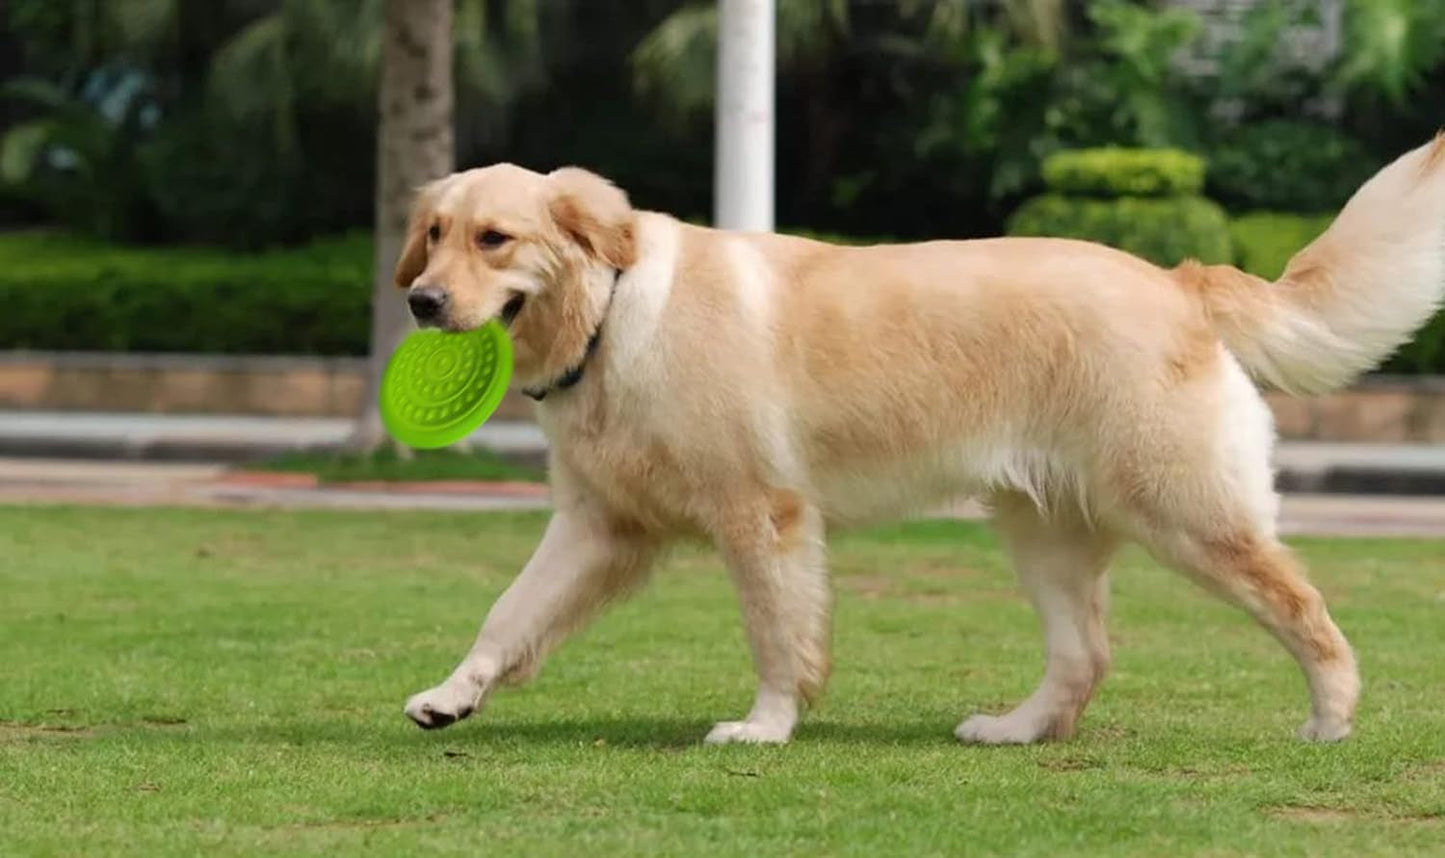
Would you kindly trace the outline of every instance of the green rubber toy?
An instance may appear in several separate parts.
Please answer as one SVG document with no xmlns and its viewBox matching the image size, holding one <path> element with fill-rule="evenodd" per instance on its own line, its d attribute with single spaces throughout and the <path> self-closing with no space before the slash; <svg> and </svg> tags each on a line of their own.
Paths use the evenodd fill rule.
<svg viewBox="0 0 1445 858">
<path fill-rule="evenodd" d="M 383 425 L 393 438 L 413 448 L 428 449 L 444 447 L 466 438 L 492 415 L 505 395 L 513 368 L 512 345 L 503 327 L 495 321 L 465 333 L 445 333 L 434 329 L 415 331 L 396 348 L 384 371 L 379 393 L 379 406 Z"/>
</svg>

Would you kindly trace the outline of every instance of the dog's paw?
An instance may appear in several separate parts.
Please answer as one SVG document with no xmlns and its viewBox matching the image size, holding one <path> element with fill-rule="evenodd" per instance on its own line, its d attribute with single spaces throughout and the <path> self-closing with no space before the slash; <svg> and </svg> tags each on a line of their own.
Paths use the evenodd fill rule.
<svg viewBox="0 0 1445 858">
<path fill-rule="evenodd" d="M 467 717 L 475 711 L 479 695 L 473 687 L 450 683 L 444 684 L 412 696 L 407 702 L 404 709 L 406 716 L 423 729 L 435 729 L 442 728 Z"/>
<path fill-rule="evenodd" d="M 1006 744 L 1025 744 L 1038 741 L 1044 737 L 1047 731 L 1047 726 L 1033 723 L 1028 719 L 1016 717 L 1014 715 L 996 716 L 978 714 L 965 719 L 955 730 L 955 735 L 961 742 L 993 745 Z"/>
<path fill-rule="evenodd" d="M 1308 742 L 1335 742 L 1343 740 L 1350 734 L 1352 727 L 1350 722 L 1337 718 L 1329 718 L 1311 717 L 1298 731 L 1299 738 Z"/>
<path fill-rule="evenodd" d="M 717 723 L 704 739 L 706 744 L 728 744 L 735 743 L 758 744 L 781 744 L 789 741 L 791 733 L 790 727 L 759 721 L 732 721 Z"/>
</svg>

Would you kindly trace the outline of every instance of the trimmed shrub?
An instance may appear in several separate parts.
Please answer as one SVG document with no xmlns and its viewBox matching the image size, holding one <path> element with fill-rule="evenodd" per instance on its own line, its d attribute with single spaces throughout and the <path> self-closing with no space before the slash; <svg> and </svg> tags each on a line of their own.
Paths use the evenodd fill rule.
<svg viewBox="0 0 1445 858">
<path fill-rule="evenodd" d="M 0 235 L 0 340 L 0 348 L 275 354 L 365 355 L 369 349 L 371 244 L 364 234 L 330 239 L 292 250 L 245 254 L 208 250 L 123 247 L 67 235 L 28 232 Z"/>
<path fill-rule="evenodd" d="M 1293 255 L 1325 231 L 1333 220 L 1333 215 L 1298 215 L 1270 212 L 1254 212 L 1235 219 L 1229 225 L 1236 256 L 1236 263 L 1240 268 L 1269 280 L 1278 278 Z"/>
<path fill-rule="evenodd" d="M 1049 189 L 1057 194 L 1111 197 L 1165 197 L 1198 194 L 1204 186 L 1205 162 L 1197 156 L 1176 149 L 1131 149 L 1112 147 L 1059 152 L 1049 157 L 1042 167 L 1044 181 Z"/>
<path fill-rule="evenodd" d="M 1278 120 L 1247 124 L 1210 154 L 1209 194 L 1234 210 L 1262 209 L 1297 212 L 1337 211 L 1380 165 L 1359 142 L 1329 126 Z"/>
<path fill-rule="evenodd" d="M 1180 150 L 1104 148 L 1061 152 L 1047 158 L 1043 168 L 1045 180 L 1053 192 L 1025 202 L 1008 221 L 1008 234 L 1018 236 L 1054 236 L 1096 241 L 1124 250 L 1165 266 L 1173 266 L 1191 257 L 1207 263 L 1233 262 L 1233 253 L 1226 214 L 1221 207 L 1197 195 L 1203 184 L 1205 168 L 1200 158 Z"/>
<path fill-rule="evenodd" d="M 161 222 L 161 234 L 169 241 L 245 250 L 302 243 L 309 237 L 347 230 L 370 221 L 375 160 L 371 119 L 331 113 L 311 115 L 297 126 L 297 150 L 285 156 L 275 150 L 276 131 L 271 128 L 202 114 L 176 116 L 162 125 L 141 152 L 137 163 L 146 180 L 146 193 Z"/>
<path fill-rule="evenodd" d="M 1227 263 L 1233 260 L 1228 219 L 1221 207 L 1201 197 L 1146 198 L 1126 197 L 1114 200 L 1068 197 L 1050 194 L 1030 200 L 1018 209 L 1009 221 L 1008 234 L 1018 236 L 1055 236 L 1097 241 L 1135 254 L 1163 266 L 1172 266 L 1190 258 L 1209 263 Z"/>
</svg>

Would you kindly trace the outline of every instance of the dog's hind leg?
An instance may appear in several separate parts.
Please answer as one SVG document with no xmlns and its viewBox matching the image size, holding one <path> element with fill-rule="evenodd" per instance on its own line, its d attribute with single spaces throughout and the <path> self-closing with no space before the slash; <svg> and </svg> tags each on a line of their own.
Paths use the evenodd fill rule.
<svg viewBox="0 0 1445 858">
<path fill-rule="evenodd" d="M 726 558 L 738 590 L 759 682 L 755 703 L 745 720 L 718 723 L 705 738 L 708 743 L 775 743 L 788 741 L 797 720 L 800 701 L 810 700 L 820 693 L 828 675 L 831 596 L 824 555 L 822 518 L 817 511 L 789 492 L 774 492 L 763 512 L 750 511 L 733 518 L 733 524 L 717 535 L 719 544 Z"/>
<path fill-rule="evenodd" d="M 1006 715 L 975 715 L 962 722 L 954 733 L 961 741 L 991 744 L 1027 743 L 1049 738 L 1068 738 L 1097 684 L 1108 670 L 1110 655 L 1104 620 L 1107 606 L 1107 569 L 1118 542 L 1111 533 L 1093 528 L 1075 509 L 1042 514 L 1028 497 L 1008 494 L 996 500 L 994 521 L 1012 556 L 1020 582 L 1028 592 L 1041 620 L 1045 641 L 1046 663 L 1044 678 L 1033 694 Z"/>
<path fill-rule="evenodd" d="M 1151 540 L 1155 553 L 1231 603 L 1244 608 L 1285 646 L 1297 661 L 1308 682 L 1312 701 L 1312 715 L 1299 732 L 1300 737 L 1312 741 L 1334 741 L 1345 738 L 1350 732 L 1359 689 L 1357 666 L 1351 647 L 1330 616 L 1320 592 L 1308 582 L 1290 551 L 1270 535 L 1244 527 L 1231 533 L 1165 532 Z"/>
<path fill-rule="evenodd" d="M 1235 365 L 1226 367 L 1219 434 L 1198 440 L 1185 428 L 1175 429 L 1169 453 L 1137 457 L 1141 478 L 1128 504 L 1132 512 L 1131 530 L 1158 559 L 1184 572 L 1221 598 L 1245 609 L 1281 642 L 1296 659 L 1307 680 L 1312 700 L 1312 715 L 1299 732 L 1307 740 L 1330 741 L 1344 738 L 1350 731 L 1359 689 L 1357 666 L 1351 647 L 1329 614 L 1320 592 L 1308 582 L 1299 563 L 1276 537 L 1275 522 L 1278 507 L 1269 460 L 1271 437 L 1270 417 L 1256 391 Z"/>
</svg>

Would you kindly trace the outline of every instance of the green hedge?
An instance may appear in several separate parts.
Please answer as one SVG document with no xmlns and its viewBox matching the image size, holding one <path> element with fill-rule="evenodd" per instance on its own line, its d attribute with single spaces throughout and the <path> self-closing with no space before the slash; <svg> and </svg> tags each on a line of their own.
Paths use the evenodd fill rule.
<svg viewBox="0 0 1445 858">
<path fill-rule="evenodd" d="M 24 232 L 0 236 L 0 348 L 274 354 L 364 355 L 368 350 L 371 242 L 364 234 L 330 239 L 297 249 L 250 255 L 202 250 L 122 247 L 59 234 Z M 1011 234 L 1049 234 L 1103 240 L 1169 265 L 1189 255 L 1209 262 L 1237 260 L 1241 267 L 1273 280 L 1291 256 L 1328 225 L 1330 218 L 1254 212 L 1225 227 L 1219 208 L 1199 198 L 1098 200 L 1045 196 L 1029 203 L 1015 215 Z M 1384 367 L 1388 372 L 1445 372 L 1445 314 L 1440 315 Z M 830 241 L 851 242 L 842 236 L 826 236 Z"/>
<path fill-rule="evenodd" d="M 1253 212 L 1234 219 L 1229 226 L 1236 254 L 1236 263 L 1240 268 L 1273 281 L 1282 274 L 1290 258 L 1297 252 L 1325 231 L 1333 220 L 1333 215 L 1300 215 L 1271 212 Z"/>
<path fill-rule="evenodd" d="M 279 354 L 364 355 L 368 351 L 372 244 L 364 234 L 328 240 L 297 249 L 249 254 L 190 249 L 133 248 L 59 234 L 27 232 L 0 235 L 0 348 Z"/>
<path fill-rule="evenodd" d="M 1009 221 L 1008 234 L 1018 236 L 1055 236 L 1097 241 L 1135 254 L 1165 266 L 1171 266 L 1191 257 L 1208 263 L 1228 263 L 1234 259 L 1227 216 L 1221 207 L 1200 197 L 1149 198 L 1128 197 L 1112 200 L 1068 197 L 1051 194 L 1032 199 L 1019 208 Z"/>
<path fill-rule="evenodd" d="M 1199 157 L 1180 150 L 1157 149 L 1097 148 L 1059 152 L 1049 157 L 1042 166 L 1043 178 L 1048 188 L 1056 194 L 1113 197 L 1165 197 L 1198 195 L 1204 186 L 1205 164 Z"/>
</svg>

